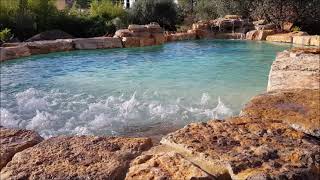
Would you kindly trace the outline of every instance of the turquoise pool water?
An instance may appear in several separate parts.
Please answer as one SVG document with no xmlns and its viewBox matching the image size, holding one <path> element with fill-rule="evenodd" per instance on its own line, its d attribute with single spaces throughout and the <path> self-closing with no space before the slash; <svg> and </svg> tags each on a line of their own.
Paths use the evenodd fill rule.
<svg viewBox="0 0 320 180">
<path fill-rule="evenodd" d="M 140 48 L 66 52 L 35 56 L 7 62 L 1 64 L 1 122 L 2 126 L 24 128 L 37 130 L 42 135 L 46 137 L 60 134 L 135 135 L 155 134 L 182 126 L 190 122 L 205 121 L 211 119 L 220 119 L 238 114 L 242 106 L 253 96 L 266 90 L 268 74 L 273 60 L 278 52 L 289 48 L 289 46 L 255 42 L 224 40 L 172 42 L 163 46 Z"/>
</svg>

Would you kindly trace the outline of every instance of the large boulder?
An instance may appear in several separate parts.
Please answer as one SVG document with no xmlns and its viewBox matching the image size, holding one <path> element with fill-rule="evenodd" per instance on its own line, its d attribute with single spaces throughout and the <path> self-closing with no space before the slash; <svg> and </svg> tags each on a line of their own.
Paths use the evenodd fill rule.
<svg viewBox="0 0 320 180">
<path fill-rule="evenodd" d="M 274 179 L 300 179 L 313 180 L 320 176 L 319 156 L 320 150 L 319 140 L 308 136 L 301 132 L 295 130 L 280 122 L 276 121 L 271 122 L 257 121 L 247 118 L 232 118 L 225 122 L 215 121 L 210 121 L 207 123 L 195 123 L 187 125 L 186 127 L 168 135 L 161 140 L 161 143 L 169 147 L 183 156 L 203 170 L 217 179 L 225 179 L 244 180 L 255 179 L 259 180 Z M 225 177 L 227 172 L 230 177 Z M 145 171 L 149 170 L 146 165 Z"/>
<path fill-rule="evenodd" d="M 63 31 L 59 30 L 49 30 L 51 31 L 46 31 L 38 34 L 32 37 L 27 40 L 26 41 L 26 42 L 39 41 L 49 40 L 64 39 L 72 39 L 73 37 L 73 36 Z"/>
<path fill-rule="evenodd" d="M 296 36 L 304 36 L 309 34 L 305 32 L 290 32 L 292 33 L 278 34 L 267 36 L 266 40 L 272 42 L 280 42 L 289 43 L 293 43 L 293 37 Z"/>
<path fill-rule="evenodd" d="M 293 39 L 293 44 L 297 44 L 302 45 L 309 46 L 311 42 L 311 37 L 313 36 L 294 36 Z"/>
<path fill-rule="evenodd" d="M 12 158 L 15 154 L 39 143 L 43 140 L 40 136 L 40 135 L 33 131 L 25 130 L 13 129 L 9 129 L 2 127 L 0 127 L 0 147 L 1 145 L 0 152 L 0 169 L 1 169 L 6 166 L 6 165 Z"/>
<path fill-rule="evenodd" d="M 7 47 L 0 47 L 0 62 L 12 59 L 14 59 L 29 56 L 31 55 L 31 53 L 28 47 L 24 44 L 21 44 L 17 46 Z"/>
<path fill-rule="evenodd" d="M 244 108 L 241 113 L 241 116 L 249 117 L 263 121 L 271 121 L 278 120 L 288 124 L 288 125 L 297 130 L 316 137 L 320 138 L 320 90 L 291 90 L 289 91 L 279 91 L 271 92 L 254 97 Z"/>
<path fill-rule="evenodd" d="M 143 25 L 129 25 L 127 29 L 118 30 L 115 34 L 114 38 L 115 37 L 121 38 L 124 47 L 140 47 L 147 46 L 160 45 L 164 43 L 165 42 L 165 38 L 163 29 L 161 28 L 159 24 L 155 23 L 149 23 L 151 24 Z"/>
<path fill-rule="evenodd" d="M 278 54 L 275 61 L 273 63 L 269 75 L 268 87 L 268 91 L 280 90 L 295 89 L 319 89 L 320 85 L 320 48 L 302 48 L 300 49 L 294 49 L 290 51 L 285 51 Z"/>
<path fill-rule="evenodd" d="M 5 168 L 3 168 L 0 175 L 1 179 L 111 179 L 109 180 L 124 179 L 130 163 L 132 159 L 133 159 L 152 146 L 151 139 L 145 138 L 132 138 L 110 137 L 92 137 L 82 136 L 74 137 L 60 136 L 58 137 L 50 138 L 37 145 L 27 149 L 15 155 L 10 163 L 9 162 Z"/>
<path fill-rule="evenodd" d="M 255 30 L 247 32 L 246 37 L 247 40 L 256 40 L 261 41 L 266 40 L 266 37 L 270 35 L 275 34 L 275 31 L 273 30 Z"/>
<path fill-rule="evenodd" d="M 99 49 L 118 48 L 122 48 L 122 43 L 120 38 L 106 37 L 98 37 L 94 38 L 83 38 L 73 39 L 73 44 L 74 42 L 75 49 L 79 50 L 92 49 Z"/>
<path fill-rule="evenodd" d="M 69 51 L 74 50 L 73 43 L 72 39 L 58 39 L 60 40 L 46 41 L 38 41 L 30 42 L 26 43 L 26 47 L 28 47 L 32 55 L 41 54 L 45 54 L 55 52 Z"/>
<path fill-rule="evenodd" d="M 307 46 L 320 46 L 320 36 L 316 35 L 312 36 L 306 35 L 308 36 L 294 36 L 293 39 L 293 43 L 295 44 Z"/>
</svg>

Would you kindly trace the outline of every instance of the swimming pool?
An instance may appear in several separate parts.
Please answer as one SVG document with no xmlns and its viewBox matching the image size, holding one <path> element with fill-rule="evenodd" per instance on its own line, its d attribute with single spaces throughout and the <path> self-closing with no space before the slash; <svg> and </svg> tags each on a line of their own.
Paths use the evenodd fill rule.
<svg viewBox="0 0 320 180">
<path fill-rule="evenodd" d="M 291 46 L 259 42 L 228 40 L 199 40 L 170 43 L 161 46 L 126 49 L 116 49 L 66 52 L 34 56 L 1 63 L 1 125 L 8 127 L 16 127 L 37 130 L 43 137 L 48 137 L 62 134 L 71 135 L 136 135 L 155 134 L 182 126 L 191 122 L 206 121 L 210 119 L 221 119 L 238 114 L 245 103 L 253 96 L 266 90 L 269 69 L 277 53 L 286 49 Z"/>
</svg>

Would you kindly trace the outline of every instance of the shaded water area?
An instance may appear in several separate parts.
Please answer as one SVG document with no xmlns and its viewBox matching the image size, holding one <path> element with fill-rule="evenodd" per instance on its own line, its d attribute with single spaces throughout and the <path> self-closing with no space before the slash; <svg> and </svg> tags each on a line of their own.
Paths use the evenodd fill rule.
<svg viewBox="0 0 320 180">
<path fill-rule="evenodd" d="M 8 127 L 16 127 L 37 130 L 44 138 L 62 134 L 71 135 L 104 135 L 149 136 L 164 134 L 191 122 L 206 121 L 212 119 L 221 119 L 238 114 L 245 103 L 253 96 L 266 90 L 268 75 L 272 63 L 277 53 L 289 48 L 289 45 L 272 44 L 264 42 L 256 42 L 229 40 L 201 40 L 170 43 L 160 46 L 140 48 L 63 52 L 29 57 L 1 63 L 1 125 Z"/>
</svg>

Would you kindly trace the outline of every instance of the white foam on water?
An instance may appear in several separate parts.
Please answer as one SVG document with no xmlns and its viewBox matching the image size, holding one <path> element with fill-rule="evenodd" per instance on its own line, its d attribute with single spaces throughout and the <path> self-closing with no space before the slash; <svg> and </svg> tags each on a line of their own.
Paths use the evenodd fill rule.
<svg viewBox="0 0 320 180">
<path fill-rule="evenodd" d="M 189 101 L 184 97 L 162 97 L 161 92 L 135 92 L 131 94 L 123 94 L 119 96 L 97 97 L 86 94 L 75 94 L 66 91 L 52 90 L 48 92 L 42 91 L 32 88 L 26 90 L 10 96 L 0 95 L 6 98 L 5 102 L 11 102 L 2 104 L 1 111 L 1 125 L 9 127 L 15 127 L 31 129 L 38 131 L 43 137 L 49 137 L 60 134 L 77 135 L 89 135 L 100 134 L 111 135 L 126 134 L 128 129 L 137 128 L 137 129 L 160 123 L 174 123 L 183 125 L 191 122 L 200 121 L 205 121 L 211 119 L 223 119 L 221 118 L 232 116 L 232 112 L 219 98 L 216 106 L 211 102 L 211 98 L 208 93 L 203 93 L 200 99 L 200 104 Z"/>
<path fill-rule="evenodd" d="M 44 110 L 48 108 L 48 102 L 43 98 L 41 98 L 42 95 L 40 91 L 39 91 L 35 89 L 31 88 L 27 90 L 16 94 L 16 100 L 20 111 L 23 111 L 31 113 L 35 113 L 37 109 L 38 110 Z"/>
<path fill-rule="evenodd" d="M 11 128 L 15 128 L 19 127 L 19 122 L 16 118 L 14 114 L 10 113 L 7 109 L 3 108 L 1 108 L 0 111 L 0 125 L 2 126 Z"/>
<path fill-rule="evenodd" d="M 207 105 L 209 103 L 210 97 L 208 93 L 203 93 L 201 98 L 201 102 L 199 102 L 203 105 Z"/>
</svg>

